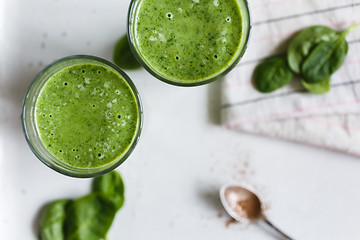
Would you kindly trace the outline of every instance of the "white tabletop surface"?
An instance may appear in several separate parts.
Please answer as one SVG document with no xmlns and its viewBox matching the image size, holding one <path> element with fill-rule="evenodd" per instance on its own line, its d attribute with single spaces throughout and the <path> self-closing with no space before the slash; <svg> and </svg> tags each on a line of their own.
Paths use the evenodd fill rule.
<svg viewBox="0 0 360 240">
<path fill-rule="evenodd" d="M 128 160 L 117 169 L 123 176 L 126 186 L 126 201 L 124 207 L 118 212 L 109 234 L 109 239 L 141 240 L 226 239 L 278 239 L 259 224 L 248 225 L 242 224 L 225 225 L 229 219 L 219 203 L 218 190 L 224 183 L 250 184 L 257 189 L 266 206 L 266 215 L 277 225 L 296 239 L 359 239 L 360 207 L 360 159 L 339 153 L 283 141 L 228 131 L 219 126 L 219 82 L 200 87 L 188 88 L 175 87 L 161 82 L 142 70 L 126 71 L 133 80 L 141 95 L 144 104 L 145 122 L 140 142 Z M 35 75 L 46 65 L 55 59 L 74 54 L 91 54 L 111 60 L 114 43 L 126 32 L 128 0 L 0 0 L 0 239 L 36 239 L 36 213 L 45 203 L 58 198 L 75 198 L 88 193 L 91 180 L 66 177 L 46 167 L 31 153 L 23 135 L 20 118 L 21 103 L 27 88 Z"/>
</svg>

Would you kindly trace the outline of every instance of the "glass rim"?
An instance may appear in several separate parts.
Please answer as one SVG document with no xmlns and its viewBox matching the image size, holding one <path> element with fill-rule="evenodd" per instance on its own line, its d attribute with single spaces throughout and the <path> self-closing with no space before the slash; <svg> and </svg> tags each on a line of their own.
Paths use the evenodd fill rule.
<svg viewBox="0 0 360 240">
<path fill-rule="evenodd" d="M 116 65 L 105 59 L 96 56 L 86 55 L 72 55 L 58 59 L 52 62 L 42 69 L 33 79 L 28 88 L 22 103 L 21 118 L 23 131 L 27 142 L 31 150 L 38 159 L 45 165 L 61 174 L 72 177 L 81 178 L 88 178 L 102 175 L 113 170 L 123 163 L 128 158 L 135 148 L 139 140 L 142 130 L 144 118 L 143 113 L 143 105 L 138 90 L 128 75 Z M 45 84 L 54 73 L 43 79 L 40 78 L 50 69 L 61 63 L 65 62 L 71 60 L 88 60 L 106 65 L 123 78 L 132 92 L 137 104 L 138 116 L 136 129 L 131 142 L 123 153 L 111 162 L 96 168 L 81 168 L 72 166 L 63 162 L 50 153 L 40 140 L 41 144 L 45 151 L 53 157 L 53 160 L 45 159 L 40 155 L 39 151 L 32 142 L 32 138 L 29 133 L 26 120 L 27 116 L 26 112 L 27 108 L 26 104 L 29 100 L 29 96 L 38 80 L 42 80 Z M 67 67 L 83 63 L 81 62 L 76 62 L 76 63 L 64 66 Z M 36 100 L 43 87 L 42 85 L 37 96 L 36 95 Z M 33 117 L 30 121 L 34 121 L 36 117 Z M 36 105 L 36 101 L 31 104 Z M 35 136 L 40 138 L 40 135 Z M 53 161 L 55 158 L 56 162 Z M 36 132 L 38 134 L 37 129 Z"/>
<path fill-rule="evenodd" d="M 134 39 L 134 34 L 132 22 L 133 18 L 136 16 L 134 13 L 136 9 L 136 3 L 143 0 L 131 0 L 128 12 L 127 23 L 127 36 L 130 48 L 133 54 L 137 60 L 142 66 L 148 72 L 153 76 L 158 79 L 166 83 L 177 86 L 184 87 L 191 87 L 203 85 L 210 83 L 217 80 L 222 77 L 228 73 L 238 64 L 240 60 L 243 56 L 248 46 L 251 33 L 252 23 L 252 19 L 250 10 L 249 5 L 247 0 L 236 0 L 238 3 L 242 2 L 245 7 L 246 16 L 241 15 L 242 17 L 242 24 L 244 23 L 243 19 L 246 19 L 246 26 L 241 29 L 246 29 L 245 34 L 241 33 L 242 37 L 245 37 L 244 42 L 242 47 L 237 50 L 237 56 L 230 61 L 223 71 L 210 76 L 203 80 L 187 81 L 179 81 L 164 77 L 159 74 L 153 69 L 150 66 L 145 60 L 138 52 L 136 46 L 136 42 Z M 240 8 L 241 13 L 242 12 Z"/>
</svg>

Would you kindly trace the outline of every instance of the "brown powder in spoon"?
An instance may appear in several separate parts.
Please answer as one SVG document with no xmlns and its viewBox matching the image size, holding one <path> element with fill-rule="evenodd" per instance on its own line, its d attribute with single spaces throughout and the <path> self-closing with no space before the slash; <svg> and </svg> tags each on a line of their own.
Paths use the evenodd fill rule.
<svg viewBox="0 0 360 240">
<path fill-rule="evenodd" d="M 231 209 L 241 218 L 246 218 L 251 220 L 256 218 L 260 216 L 261 212 L 261 203 L 259 199 L 256 195 L 244 188 L 236 186 L 232 186 L 228 188 L 227 188 L 225 192 L 225 197 L 228 204 Z"/>
</svg>

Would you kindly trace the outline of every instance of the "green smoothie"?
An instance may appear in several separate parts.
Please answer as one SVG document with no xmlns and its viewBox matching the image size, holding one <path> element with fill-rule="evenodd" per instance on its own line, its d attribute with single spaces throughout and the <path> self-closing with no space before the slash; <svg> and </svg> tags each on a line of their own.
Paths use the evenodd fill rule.
<svg viewBox="0 0 360 240">
<path fill-rule="evenodd" d="M 120 157 L 130 146 L 136 133 L 139 119 L 139 112 L 136 99 L 129 85 L 120 74 L 107 67 L 88 63 L 90 64 L 78 64 L 62 69 L 50 77 L 42 88 L 36 103 L 35 113 L 37 130 L 40 136 L 41 141 L 47 150 L 60 161 L 77 168 L 97 168 L 112 162 Z"/>
<path fill-rule="evenodd" d="M 243 28 L 242 17 L 238 1 L 236 0 L 139 0 L 132 17 L 133 31 L 132 35 L 136 50 L 145 63 L 153 71 L 161 77 L 174 82 L 194 82 L 203 81 L 218 76 L 227 69 L 238 59 L 243 46 L 242 39 L 244 29 Z"/>
</svg>

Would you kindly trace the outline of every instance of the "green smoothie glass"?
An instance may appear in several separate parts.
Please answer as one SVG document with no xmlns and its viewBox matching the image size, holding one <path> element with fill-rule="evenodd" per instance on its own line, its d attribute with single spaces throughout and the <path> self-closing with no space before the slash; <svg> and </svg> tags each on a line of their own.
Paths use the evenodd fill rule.
<svg viewBox="0 0 360 240">
<path fill-rule="evenodd" d="M 134 149 L 139 139 L 142 127 L 143 115 L 142 105 L 137 89 L 127 75 L 115 65 L 103 59 L 94 56 L 78 55 L 63 58 L 52 63 L 37 75 L 28 90 L 23 102 L 22 121 L 26 139 L 32 151 L 42 162 L 51 168 L 65 175 L 76 177 L 93 177 L 109 172 L 124 162 Z"/>
<path fill-rule="evenodd" d="M 128 36 L 131 49 L 137 59 L 147 71 L 157 78 L 167 83 L 179 86 L 196 86 L 211 82 L 223 76 L 236 66 L 246 49 L 251 28 L 249 8 L 246 0 L 131 0 L 128 17 Z"/>
</svg>

